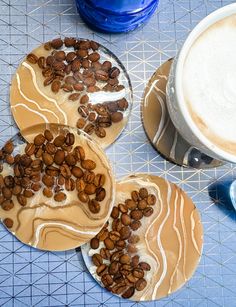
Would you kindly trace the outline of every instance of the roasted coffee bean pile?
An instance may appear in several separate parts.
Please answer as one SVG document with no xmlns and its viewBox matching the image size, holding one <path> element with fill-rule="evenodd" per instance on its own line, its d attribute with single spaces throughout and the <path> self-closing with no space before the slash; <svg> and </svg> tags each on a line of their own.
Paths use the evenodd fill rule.
<svg viewBox="0 0 236 307">
<path fill-rule="evenodd" d="M 75 137 L 73 133 L 59 134 L 55 137 L 49 130 L 45 130 L 43 134 L 38 134 L 34 139 L 34 143 L 27 143 L 24 154 L 18 154 L 13 157 L 14 144 L 9 140 L 0 151 L 0 158 L 1 162 L 0 171 L 3 172 L 3 162 L 12 165 L 15 174 L 4 176 L 0 173 L 0 205 L 3 210 L 8 211 L 12 209 L 16 200 L 22 206 L 26 206 L 29 198 L 33 197 L 42 188 L 43 195 L 48 198 L 54 198 L 54 202 L 63 202 L 67 197 L 65 191 L 72 191 L 76 190 L 79 202 L 87 204 L 89 209 L 92 213 L 98 213 L 100 210 L 100 202 L 104 200 L 106 196 L 106 191 L 103 187 L 106 179 L 104 174 L 99 173 L 95 174 L 96 164 L 92 159 L 86 159 L 85 150 L 82 146 L 73 146 L 75 142 Z M 4 220 L 5 225 L 10 229 L 13 225 L 13 221 L 8 218 Z"/>
<path fill-rule="evenodd" d="M 71 94 L 67 97 L 71 102 L 79 100 L 81 106 L 77 109 L 81 117 L 77 123 L 77 127 L 83 130 L 89 134 L 95 133 L 98 137 L 102 138 L 106 136 L 106 132 L 104 128 L 110 127 L 114 123 L 120 122 L 123 118 L 123 113 L 128 107 L 128 103 L 125 98 L 115 101 L 109 102 L 105 102 L 101 104 L 89 104 L 89 98 L 86 93 L 96 92 L 102 90 L 112 92 L 124 89 L 123 85 L 119 84 L 119 80 L 120 70 L 109 61 L 100 62 L 99 44 L 93 41 L 85 40 L 78 40 L 68 37 L 63 40 L 58 38 L 44 44 L 44 48 L 51 53 L 46 57 L 43 56 L 39 57 L 32 53 L 27 55 L 27 60 L 32 64 L 38 64 L 44 78 L 44 86 L 51 86 L 52 92 L 57 93 L 61 90 Z"/>
<path fill-rule="evenodd" d="M 114 207 L 112 211 L 110 221 L 112 220 L 111 229 L 110 229 L 108 221 L 101 231 L 90 242 L 90 247 L 93 249 L 98 249 L 102 241 L 105 246 L 100 249 L 99 253 L 95 253 L 92 257 L 92 261 L 97 268 L 96 272 L 104 286 L 113 293 L 120 295 L 124 298 L 129 298 L 133 296 L 136 290 L 141 292 L 146 287 L 147 283 L 145 279 L 145 271 L 150 271 L 151 268 L 149 264 L 145 262 L 141 262 L 135 244 L 140 241 L 140 237 L 134 232 L 143 225 L 141 221 L 143 217 L 149 217 L 153 212 L 153 207 L 156 203 L 156 198 L 154 194 L 149 194 L 147 188 L 142 188 L 138 191 L 132 191 L 131 195 L 131 199 L 127 199 L 125 203 L 121 203 Z"/>
</svg>

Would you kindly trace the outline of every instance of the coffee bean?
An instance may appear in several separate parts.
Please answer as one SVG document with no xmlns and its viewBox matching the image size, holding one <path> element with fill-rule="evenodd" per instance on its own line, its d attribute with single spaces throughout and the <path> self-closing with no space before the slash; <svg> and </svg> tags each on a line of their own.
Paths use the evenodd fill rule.
<svg viewBox="0 0 236 307">
<path fill-rule="evenodd" d="M 111 77 L 107 82 L 108 87 L 109 86 L 112 86 L 112 91 L 114 91 L 114 87 L 118 85 L 119 83 L 119 82 L 118 78 L 111 79 Z"/>
<path fill-rule="evenodd" d="M 9 154 L 11 154 L 12 153 L 14 149 L 14 145 L 13 145 L 12 141 L 7 141 L 5 145 L 3 147 L 3 152 Z"/>
<path fill-rule="evenodd" d="M 99 61 L 100 57 L 99 53 L 95 52 L 91 53 L 88 57 L 88 58 L 91 62 L 95 62 Z"/>
<path fill-rule="evenodd" d="M 91 239 L 90 243 L 90 247 L 93 249 L 97 249 L 99 246 L 99 240 L 96 238 L 92 238 L 94 239 Z"/>
<path fill-rule="evenodd" d="M 51 189 L 46 187 L 43 189 L 43 195 L 48 198 L 51 198 L 53 195 L 53 193 Z"/>
<path fill-rule="evenodd" d="M 131 222 L 130 226 L 133 231 L 135 231 L 141 227 L 141 222 L 139 221 L 135 221 Z"/>
<path fill-rule="evenodd" d="M 136 282 L 135 287 L 137 291 L 143 291 L 144 289 L 147 285 L 147 281 L 144 279 L 142 278 L 140 279 Z"/>
<path fill-rule="evenodd" d="M 99 126 L 104 128 L 109 127 L 112 125 L 110 116 L 99 116 L 98 115 L 97 122 Z"/>
<path fill-rule="evenodd" d="M 86 184 L 85 189 L 84 190 L 86 194 L 91 195 L 95 193 L 96 191 L 96 186 L 93 184 Z M 98 200 L 97 198 L 96 200 Z"/>
<path fill-rule="evenodd" d="M 71 173 L 77 178 L 81 178 L 83 176 L 83 172 L 81 168 L 77 166 L 75 166 L 71 169 Z"/>
<path fill-rule="evenodd" d="M 51 42 L 48 42 L 44 43 L 44 49 L 48 51 L 51 50 Z"/>
<path fill-rule="evenodd" d="M 155 205 L 156 201 L 156 196 L 152 194 L 149 194 L 147 198 L 147 202 L 149 206 L 150 204 L 151 206 Z"/>
<path fill-rule="evenodd" d="M 123 111 L 127 109 L 128 107 L 128 103 L 126 99 L 124 98 L 120 100 L 119 99 L 118 104 L 119 110 Z"/>
<path fill-rule="evenodd" d="M 36 192 L 40 190 L 41 188 L 41 184 L 39 183 L 34 183 L 31 185 L 31 189 Z"/>
<path fill-rule="evenodd" d="M 96 168 L 96 163 L 92 160 L 88 159 L 86 160 L 82 160 L 81 163 L 82 168 L 86 169 L 87 170 L 92 170 Z"/>
<path fill-rule="evenodd" d="M 24 166 L 29 166 L 29 163 L 31 167 L 34 171 L 40 171 L 42 167 L 42 161 L 40 159 L 36 159 L 36 160 L 32 161 L 32 164 L 31 161 L 29 161 L 29 160 L 27 161 L 26 157 L 29 159 L 29 157 L 26 156 L 26 157 L 23 157 L 23 156 L 21 157 L 21 162 Z M 22 161 L 22 160 L 24 160 Z M 23 158 L 24 158 L 24 159 Z M 30 160 L 31 160 L 31 159 Z M 24 163 L 24 164 L 23 164 Z"/>
<path fill-rule="evenodd" d="M 59 149 L 60 150 L 57 150 L 54 156 L 54 161 L 57 165 L 61 165 L 63 162 L 65 158 L 65 153 L 64 151 Z"/>
<path fill-rule="evenodd" d="M 101 255 L 97 253 L 92 256 L 92 261 L 94 265 L 98 267 L 99 266 L 102 264 L 103 264 L 103 260 Z"/>
<path fill-rule="evenodd" d="M 79 44 L 79 48 L 81 49 L 85 49 L 85 50 L 90 48 L 90 41 L 88 40 L 83 40 L 85 41 L 80 41 Z"/>
<path fill-rule="evenodd" d="M 43 84 L 45 85 L 43 86 L 48 86 L 49 85 L 53 82 L 54 78 L 55 77 L 51 76 L 45 79 Z"/>
<path fill-rule="evenodd" d="M 148 196 L 148 192 L 146 188 L 141 188 L 139 191 L 139 195 L 141 199 L 147 198 Z"/>
<path fill-rule="evenodd" d="M 100 45 L 96 42 L 94 41 L 90 41 L 90 46 L 93 50 L 94 51 L 98 49 Z"/>
<path fill-rule="evenodd" d="M 57 51 L 54 55 L 55 59 L 59 61 L 64 61 L 66 59 L 66 55 L 64 51 Z"/>
<path fill-rule="evenodd" d="M 64 39 L 64 43 L 66 47 L 73 47 L 75 45 L 76 41 L 76 39 L 74 38 L 67 37 Z"/>
<path fill-rule="evenodd" d="M 152 215 L 154 211 L 152 207 L 147 207 L 149 208 L 145 208 L 143 211 L 143 215 L 146 217 L 148 217 Z"/>
<path fill-rule="evenodd" d="M 115 246 L 113 241 L 109 238 L 106 238 L 104 241 L 104 243 L 107 249 L 109 250 L 113 250 Z"/>
<path fill-rule="evenodd" d="M 113 221 L 112 224 L 112 230 L 118 231 L 118 233 L 121 229 L 123 225 L 122 224 L 120 220 L 121 219 L 117 219 Z"/>
<path fill-rule="evenodd" d="M 15 195 L 17 195 L 21 193 L 22 191 L 22 187 L 19 185 L 15 185 L 12 190 L 12 194 Z"/>
<path fill-rule="evenodd" d="M 13 165 L 14 163 L 14 157 L 13 156 L 8 154 L 9 155 L 6 155 L 5 159 L 6 163 L 10 164 L 8 165 Z"/>
<path fill-rule="evenodd" d="M 21 206 L 26 206 L 27 202 L 27 198 L 21 194 L 18 194 L 17 196 L 17 200 Z"/>
<path fill-rule="evenodd" d="M 28 177 L 24 176 L 21 180 L 21 186 L 25 188 L 29 187 L 31 182 L 30 183 L 30 179 Z"/>
<path fill-rule="evenodd" d="M 140 210 L 144 210 L 147 206 L 148 205 L 146 201 L 143 199 L 138 202 L 138 207 Z"/>
<path fill-rule="evenodd" d="M 52 66 L 55 70 L 59 71 L 63 71 L 65 68 L 65 63 L 60 61 L 57 61 L 57 60 L 53 62 Z"/>
<path fill-rule="evenodd" d="M 64 71 L 66 75 L 69 75 L 71 72 L 71 64 L 69 64 L 65 67 Z"/>
<path fill-rule="evenodd" d="M 100 209 L 100 204 L 95 200 L 90 200 L 88 205 L 91 212 L 95 214 L 99 213 Z"/>
<path fill-rule="evenodd" d="M 90 122 L 94 122 L 96 120 L 97 114 L 94 112 L 90 112 L 88 118 L 88 119 Z"/>
<path fill-rule="evenodd" d="M 4 180 L 5 186 L 9 188 L 13 188 L 15 184 L 14 179 L 11 175 L 9 175 L 5 177 Z"/>
<path fill-rule="evenodd" d="M 11 210 L 14 206 L 14 204 L 12 200 L 6 199 L 8 200 L 3 201 L 1 205 L 2 209 L 6 211 L 7 211 Z"/>
<path fill-rule="evenodd" d="M 119 216 L 119 209 L 117 207 L 113 207 L 111 214 L 111 216 L 113 219 L 117 219 Z"/>
<path fill-rule="evenodd" d="M 101 81 L 107 81 L 109 77 L 108 73 L 106 71 L 102 70 L 98 70 L 95 72 L 95 76 L 96 80 Z"/>
<path fill-rule="evenodd" d="M 123 250 L 126 246 L 126 242 L 123 240 L 118 240 L 116 243 L 116 248 L 119 250 Z"/>
<path fill-rule="evenodd" d="M 113 231 L 109 232 L 109 238 L 113 241 L 118 241 L 120 238 L 120 233 L 116 231 Z"/>
<path fill-rule="evenodd" d="M 129 264 L 131 260 L 130 256 L 127 254 L 125 254 L 121 256 L 119 260 L 121 264 Z"/>
<path fill-rule="evenodd" d="M 56 38 L 58 39 L 53 39 L 51 42 L 51 47 L 55 49 L 58 49 L 62 47 L 63 43 L 62 39 L 60 38 Z"/>
<path fill-rule="evenodd" d="M 54 80 L 51 85 L 51 88 L 52 92 L 57 93 L 59 92 L 61 86 L 61 82 L 58 80 Z"/>
<path fill-rule="evenodd" d="M 118 111 L 118 105 L 116 101 L 114 101 L 106 103 L 106 106 L 110 113 L 114 113 Z"/>
<path fill-rule="evenodd" d="M 83 117 L 86 118 L 89 114 L 88 108 L 84 106 L 80 106 L 78 109 L 78 113 Z"/>
<path fill-rule="evenodd" d="M 120 122 L 123 118 L 123 113 L 119 112 L 114 112 L 116 113 L 111 114 L 111 121 L 114 123 Z"/>
<path fill-rule="evenodd" d="M 67 92 L 72 92 L 73 90 L 73 86 L 69 84 L 64 84 L 60 87 L 64 90 L 62 91 L 69 93 Z"/>
<path fill-rule="evenodd" d="M 120 257 L 124 254 L 123 251 L 116 251 L 112 253 L 110 259 L 111 262 L 116 261 L 118 261 Z"/>
<path fill-rule="evenodd" d="M 106 190 L 104 188 L 100 187 L 96 189 L 96 198 L 95 198 L 96 200 L 101 202 L 102 201 L 105 199 L 106 195 Z"/>
<path fill-rule="evenodd" d="M 73 154 L 69 153 L 65 158 L 65 162 L 70 166 L 74 166 L 76 163 L 76 159 Z"/>
<path fill-rule="evenodd" d="M 36 159 L 37 158 L 41 158 L 42 156 L 43 151 L 41 147 L 37 148 L 36 147 L 35 154 Z"/>
<path fill-rule="evenodd" d="M 30 197 L 34 196 L 34 192 L 30 190 L 26 190 L 28 189 L 24 190 L 23 195 L 27 198 L 32 198 Z"/>
<path fill-rule="evenodd" d="M 27 55 L 26 60 L 32 64 L 36 64 L 38 60 L 38 58 L 35 54 L 31 53 Z"/>
<path fill-rule="evenodd" d="M 46 63 L 48 66 L 52 66 L 55 61 L 55 58 L 51 55 L 46 58 Z M 44 77 L 48 77 L 52 75 L 52 71 L 51 68 L 46 67 L 44 71 L 43 69 L 43 73 Z M 49 71 L 47 74 L 47 70 L 48 71 L 50 70 L 50 74 Z"/>
<path fill-rule="evenodd" d="M 95 178 L 95 174 L 94 172 L 86 171 L 84 173 L 84 177 L 83 177 L 85 182 L 88 183 L 93 183 Z"/>
<path fill-rule="evenodd" d="M 130 199 L 126 199 L 128 200 L 125 200 L 125 205 L 126 205 L 128 209 L 132 210 L 136 208 L 137 206 L 136 202 Z"/>
<path fill-rule="evenodd" d="M 108 237 L 109 233 L 107 229 L 102 229 L 96 237 L 101 241 L 103 241 Z"/>
<path fill-rule="evenodd" d="M 114 275 L 117 273 L 118 273 L 119 269 L 119 265 L 118 261 L 113 261 L 109 266 L 108 270 L 109 274 Z"/>
<path fill-rule="evenodd" d="M 126 299 L 132 297 L 134 295 L 135 289 L 134 287 L 130 287 L 129 289 L 125 291 L 122 295 L 122 297 Z"/>
<path fill-rule="evenodd" d="M 90 123 L 84 127 L 84 132 L 90 135 L 94 132 L 95 128 L 96 127 L 92 124 Z"/>
<path fill-rule="evenodd" d="M 84 89 L 84 85 L 81 83 L 77 83 L 73 85 L 74 90 L 79 91 L 83 91 Z M 78 94 L 77 93 L 78 97 L 76 100 L 78 99 L 80 95 Z M 81 104 L 81 99 L 80 102 Z"/>
<path fill-rule="evenodd" d="M 61 202 L 65 200 L 66 198 L 66 194 L 62 192 L 60 192 L 54 195 L 54 200 L 57 202 Z"/>
<path fill-rule="evenodd" d="M 109 72 L 109 77 L 113 79 L 113 78 L 117 78 L 119 76 L 120 72 L 119 68 L 115 67 L 112 67 Z"/>
<path fill-rule="evenodd" d="M 132 219 L 136 220 L 136 221 L 141 219 L 143 216 L 143 215 L 142 211 L 138 209 L 135 209 L 131 211 L 130 216 Z"/>
<path fill-rule="evenodd" d="M 139 279 L 143 278 L 144 276 L 144 271 L 141 269 L 137 268 L 133 270 L 133 276 L 138 278 Z"/>
<path fill-rule="evenodd" d="M 76 182 L 76 188 L 78 192 L 83 191 L 86 185 L 83 179 L 77 179 Z"/>
<path fill-rule="evenodd" d="M 71 178 L 66 178 L 65 181 L 65 189 L 68 191 L 73 191 L 75 188 L 75 181 Z"/>
<path fill-rule="evenodd" d="M 132 191 L 131 196 L 133 201 L 137 202 L 138 200 L 139 202 L 139 195 L 138 191 Z"/>
<path fill-rule="evenodd" d="M 79 118 L 76 124 L 77 128 L 81 129 L 85 126 L 86 122 L 85 119 L 81 118 Z"/>
<path fill-rule="evenodd" d="M 107 72 L 111 69 L 112 65 L 110 61 L 104 61 L 102 65 L 102 70 L 106 71 Z"/>
<path fill-rule="evenodd" d="M 7 188 L 8 187 L 3 187 L 2 189 L 2 193 L 5 199 L 11 199 L 12 195 L 12 193 L 11 189 Z"/>
<path fill-rule="evenodd" d="M 137 251 L 137 249 L 134 244 L 128 244 L 127 248 L 127 252 L 130 254 L 136 253 Z"/>
<path fill-rule="evenodd" d="M 80 49 L 76 51 L 77 56 L 82 59 L 83 58 L 87 57 L 88 55 L 88 51 L 85 49 Z"/>
<path fill-rule="evenodd" d="M 3 220 L 3 224 L 8 228 L 12 228 L 14 223 L 12 219 L 8 218 L 6 218 Z"/>
<path fill-rule="evenodd" d="M 105 274 L 108 270 L 107 266 L 105 264 L 101 264 L 97 269 L 96 272 L 98 276 L 101 276 Z"/>
<path fill-rule="evenodd" d="M 45 148 L 46 152 L 50 155 L 51 155 L 55 154 L 57 150 L 56 146 L 52 143 L 48 142 L 47 144 L 46 142 Z"/>
<path fill-rule="evenodd" d="M 122 203 L 118 204 L 118 208 L 121 213 L 127 213 L 128 211 L 128 209 L 126 205 L 124 204 L 120 204 Z"/>
<path fill-rule="evenodd" d="M 83 191 L 82 191 L 78 193 L 78 197 L 81 202 L 86 203 L 89 201 L 89 196 Z"/>
<path fill-rule="evenodd" d="M 33 143 L 27 143 L 26 147 L 25 148 L 25 153 L 30 156 L 34 154 L 36 147 Z"/>
<path fill-rule="evenodd" d="M 106 274 L 104 274 L 101 279 L 101 280 L 105 287 L 111 286 L 113 284 L 113 280 L 111 276 L 112 275 Z"/>
<path fill-rule="evenodd" d="M 71 171 L 68 165 L 66 164 L 64 164 L 60 166 L 60 171 L 64 178 L 70 178 L 71 176 Z"/>
<path fill-rule="evenodd" d="M 45 139 L 45 138 L 43 134 L 38 134 L 34 139 L 34 143 L 36 146 L 40 146 L 44 143 Z"/>
<path fill-rule="evenodd" d="M 107 260 L 110 259 L 110 254 L 109 250 L 105 249 L 106 248 L 101 248 L 100 253 L 100 254 L 102 258 Z"/>
<path fill-rule="evenodd" d="M 56 147 L 60 147 L 64 144 L 65 140 L 65 136 L 63 135 L 58 135 L 54 140 L 53 142 Z"/>
<path fill-rule="evenodd" d="M 150 265 L 148 263 L 144 262 L 140 262 L 139 265 L 142 270 L 146 271 L 150 271 L 151 269 Z"/>
<path fill-rule="evenodd" d="M 94 184 L 98 187 L 100 187 L 104 185 L 105 183 L 106 178 L 104 174 L 97 174 L 94 179 Z"/>
<path fill-rule="evenodd" d="M 131 219 L 128 214 L 124 213 L 121 215 L 121 221 L 123 225 L 127 226 L 131 224 Z"/>
<path fill-rule="evenodd" d="M 126 276 L 126 277 L 128 281 L 132 284 L 133 284 L 138 281 L 138 278 L 136 277 L 131 273 Z"/>
<path fill-rule="evenodd" d="M 42 157 L 44 164 L 48 166 L 53 164 L 53 156 L 52 156 L 46 152 L 44 152 L 42 156 Z"/>
<path fill-rule="evenodd" d="M 44 174 L 42 177 L 42 181 L 46 186 L 47 187 L 53 187 L 54 183 L 54 178 L 51 176 Z"/>
<path fill-rule="evenodd" d="M 128 240 L 129 243 L 134 244 L 138 243 L 140 241 L 140 237 L 137 235 L 132 235 Z"/>
<path fill-rule="evenodd" d="M 131 231 L 129 227 L 127 226 L 123 226 L 120 230 L 121 239 L 125 240 L 129 238 L 131 234 Z"/>
<path fill-rule="evenodd" d="M 133 267 L 136 268 L 137 268 L 139 264 L 139 259 L 141 258 L 137 255 L 136 255 L 132 257 L 131 262 Z"/>
<path fill-rule="evenodd" d="M 88 86 L 87 88 L 87 92 L 90 93 L 94 93 L 100 91 L 100 88 L 99 87 L 95 85 L 96 86 Z"/>
<path fill-rule="evenodd" d="M 76 58 L 76 59 L 73 60 L 71 64 L 71 70 L 74 72 L 79 71 L 81 64 L 80 60 Z"/>
</svg>

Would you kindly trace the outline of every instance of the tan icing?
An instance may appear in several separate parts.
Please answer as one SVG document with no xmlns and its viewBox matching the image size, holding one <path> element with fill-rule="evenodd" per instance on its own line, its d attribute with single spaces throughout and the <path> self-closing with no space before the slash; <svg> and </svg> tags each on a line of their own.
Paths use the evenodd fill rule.
<svg viewBox="0 0 236 307">
<path fill-rule="evenodd" d="M 105 198 L 101 203 L 101 210 L 98 214 L 94 214 L 89 211 L 87 205 L 82 203 L 78 200 L 76 191 L 63 191 L 68 195 L 65 201 L 58 203 L 51 198 L 49 199 L 44 196 L 41 190 L 35 193 L 33 197 L 29 199 L 25 207 L 20 206 L 15 196 L 13 199 L 15 205 L 13 209 L 7 212 L 0 208 L 0 219 L 8 217 L 14 220 L 14 224 L 11 230 L 16 237 L 24 243 L 28 244 L 41 249 L 50 250 L 65 250 L 77 247 L 88 241 L 98 233 L 109 216 L 114 198 L 114 179 L 111 172 L 110 166 L 104 153 L 94 144 L 83 136 L 76 135 L 75 145 L 81 145 L 85 148 L 86 158 L 94 160 L 97 165 L 94 173 L 102 173 L 106 175 L 106 180 L 104 187 L 107 193 Z M 46 127 L 56 134 L 66 128 L 55 125 L 39 125 L 23 132 L 24 137 L 31 142 L 35 135 L 43 131 Z M 12 169 L 4 165 L 3 175 L 12 174 Z M 21 145 L 20 151 L 24 150 L 25 145 Z"/>
<path fill-rule="evenodd" d="M 23 130 L 33 125 L 43 123 L 54 123 L 67 124 L 73 127 L 76 127 L 76 123 L 80 116 L 77 110 L 80 105 L 79 101 L 75 102 L 72 102 L 67 99 L 70 93 L 66 93 L 62 90 L 55 94 L 51 91 L 51 86 L 44 87 L 43 83 L 45 79 L 42 75 L 42 73 L 37 64 L 31 64 L 24 59 L 22 63 L 19 66 L 12 80 L 10 94 L 10 103 L 13 116 L 20 130 Z M 93 134 L 92 138 L 96 140 L 104 148 L 110 145 L 120 133 L 126 124 L 128 119 L 127 114 L 121 122 L 112 124 L 112 126 L 106 129 L 107 136 L 102 139 Z M 50 53 L 50 51 L 46 51 L 42 45 L 32 51 L 37 57 L 43 56 L 47 57 Z"/>
<path fill-rule="evenodd" d="M 115 204 L 122 203 L 125 199 L 130 198 L 131 191 L 136 190 L 142 187 L 146 187 L 150 193 L 154 194 L 157 198 L 157 204 L 153 207 L 154 213 L 149 217 L 144 217 L 141 221 L 143 226 L 134 233 L 139 235 L 141 239 L 136 245 L 140 257 L 140 261 L 144 261 L 150 264 L 152 270 L 144 274 L 148 283 L 147 287 L 142 291 L 136 291 L 131 299 L 135 301 L 145 301 L 158 299 L 166 296 L 180 288 L 193 274 L 198 264 L 202 250 L 203 236 L 203 230 L 199 214 L 190 198 L 179 188 L 174 184 L 170 183 L 159 177 L 142 174 L 138 174 L 140 175 L 127 177 L 117 183 L 117 187 Z M 94 274 L 96 279 L 100 280 L 95 271 L 95 267 L 91 267 L 90 271 Z M 89 255 L 96 254 L 97 250 L 89 250 Z M 193 228 L 193 221 L 195 225 Z M 99 247 L 101 249 L 102 243 Z"/>
</svg>

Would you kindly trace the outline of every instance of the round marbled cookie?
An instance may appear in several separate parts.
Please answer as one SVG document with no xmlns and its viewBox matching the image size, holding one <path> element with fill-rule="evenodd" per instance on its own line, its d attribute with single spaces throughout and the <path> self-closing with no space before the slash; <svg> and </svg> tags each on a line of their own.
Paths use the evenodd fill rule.
<svg viewBox="0 0 236 307">
<path fill-rule="evenodd" d="M 33 125 L 41 123 L 58 123 L 75 127 L 83 130 L 99 143 L 104 149 L 114 142 L 126 125 L 131 108 L 132 102 L 132 90 L 130 80 L 124 67 L 117 57 L 106 48 L 96 42 L 82 39 L 67 38 L 63 39 L 58 38 L 39 46 L 26 56 L 18 68 L 12 80 L 10 92 L 10 103 L 13 116 L 20 130 L 22 130 Z"/>
<path fill-rule="evenodd" d="M 162 178 L 145 174 L 138 174 L 136 175 L 127 177 L 118 182 L 116 186 L 116 194 L 115 205 L 124 212 L 126 206 L 133 207 L 132 211 L 128 210 L 128 213 L 120 213 L 120 218 L 114 208 L 107 228 L 109 232 L 108 237 L 115 239 L 115 233 L 110 232 L 120 223 L 114 222 L 115 218 L 124 221 L 122 215 L 127 214 L 133 217 L 131 213 L 139 208 L 145 208 L 145 201 L 150 205 L 142 210 L 143 214 L 142 218 L 137 220 L 133 219 L 129 226 L 132 231 L 128 237 L 126 247 L 123 249 L 117 248 L 128 255 L 122 258 L 116 257 L 117 247 L 123 245 L 116 243 L 114 249 L 109 250 L 110 256 L 104 259 L 104 247 L 109 249 L 108 241 L 104 243 L 101 238 L 104 237 L 104 231 L 100 236 L 100 243 L 96 250 L 92 248 L 93 242 L 88 243 L 82 247 L 82 251 L 85 262 L 90 272 L 99 284 L 109 283 L 107 287 L 110 292 L 135 301 L 146 301 L 159 299 L 169 295 L 184 285 L 191 277 L 196 269 L 200 259 L 202 251 L 203 237 L 203 229 L 199 214 L 191 199 L 176 185 L 167 181 Z M 99 252 L 102 257 L 103 264 L 107 265 L 108 269 L 103 268 L 103 272 L 99 260 Z M 113 280 L 106 275 L 104 276 L 102 272 L 112 274 Z M 123 235 L 124 230 L 119 230 L 120 234 Z M 99 268 L 93 264 L 99 262 Z M 135 209 L 134 200 L 137 200 Z M 152 214 L 147 214 L 148 211 L 152 211 Z M 125 224 L 128 220 L 126 216 Z M 117 260 L 120 264 L 116 264 Z M 109 263 L 113 261 L 112 265 Z"/>
<path fill-rule="evenodd" d="M 153 146 L 168 160 L 177 164 L 189 167 L 200 168 L 210 168 L 219 166 L 223 164 L 222 162 L 214 159 L 202 153 L 196 148 L 192 146 L 179 134 L 172 122 L 169 115 L 166 103 L 166 87 L 171 65 L 174 59 L 170 59 L 165 62 L 158 68 L 149 81 L 145 89 L 141 107 L 143 126 L 148 137 Z"/>
<path fill-rule="evenodd" d="M 42 250 L 61 251 L 75 248 L 87 242 L 98 233 L 110 215 L 114 199 L 114 192 L 115 184 L 111 167 L 103 150 L 85 134 L 71 127 L 54 124 L 40 124 L 24 130 L 9 141 L 0 151 L 1 164 L 0 183 L 0 218 L 3 223 L 21 242 Z"/>
</svg>

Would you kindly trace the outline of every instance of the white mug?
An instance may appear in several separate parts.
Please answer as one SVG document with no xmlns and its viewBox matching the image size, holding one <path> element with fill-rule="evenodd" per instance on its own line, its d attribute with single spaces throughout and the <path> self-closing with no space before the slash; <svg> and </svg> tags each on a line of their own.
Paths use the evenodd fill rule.
<svg viewBox="0 0 236 307">
<path fill-rule="evenodd" d="M 167 106 L 172 121 L 176 128 L 183 137 L 185 139 L 192 145 L 204 153 L 214 158 L 225 161 L 236 163 L 236 156 L 218 147 L 207 138 L 200 130 L 193 120 L 190 114 L 186 103 L 184 100 L 184 96 L 182 88 L 182 80 L 184 64 L 187 55 L 191 47 L 198 37 L 210 26 L 222 19 L 233 14 L 236 14 L 236 3 L 234 3 L 223 7 L 215 11 L 203 19 L 192 31 L 187 38 L 180 51 L 174 60 L 171 68 L 166 90 L 167 92 Z"/>
</svg>

